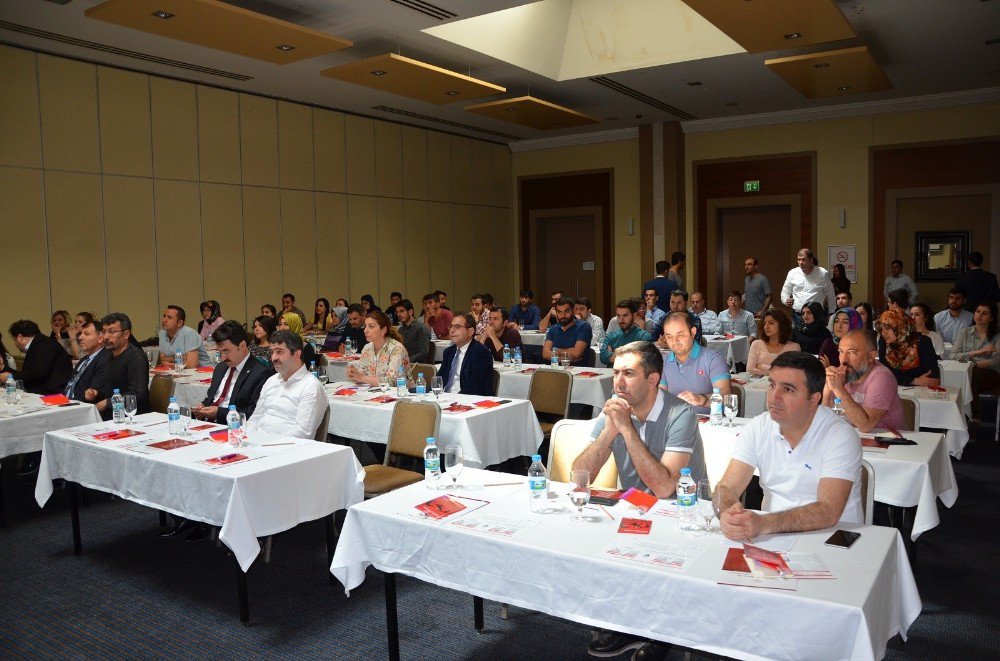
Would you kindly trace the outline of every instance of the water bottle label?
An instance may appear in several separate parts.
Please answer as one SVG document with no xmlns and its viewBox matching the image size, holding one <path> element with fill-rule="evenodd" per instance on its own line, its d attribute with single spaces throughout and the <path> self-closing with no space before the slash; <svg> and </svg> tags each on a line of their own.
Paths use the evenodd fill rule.
<svg viewBox="0 0 1000 661">
<path fill-rule="evenodd" d="M 533 492 L 545 492 L 547 489 L 547 478 L 543 477 L 534 477 L 529 479 L 529 489 Z"/>
<path fill-rule="evenodd" d="M 436 473 L 440 472 L 440 459 L 425 459 L 424 463 L 425 465 L 425 471 L 432 473 Z"/>
<path fill-rule="evenodd" d="M 179 412 L 171 412 L 169 413 L 168 414 L 168 420 L 171 421 L 179 421 L 180 417 Z"/>
<path fill-rule="evenodd" d="M 681 494 L 677 496 L 677 502 L 678 506 L 684 507 L 695 506 L 697 502 L 697 496 L 694 494 Z"/>
<path fill-rule="evenodd" d="M 421 395 L 427 394 L 426 393 L 426 386 L 419 383 L 416 387 L 416 394 Z"/>
<path fill-rule="evenodd" d="M 710 410 L 712 415 L 717 415 L 721 416 L 723 413 L 723 406 L 721 402 L 713 402 Z"/>
</svg>

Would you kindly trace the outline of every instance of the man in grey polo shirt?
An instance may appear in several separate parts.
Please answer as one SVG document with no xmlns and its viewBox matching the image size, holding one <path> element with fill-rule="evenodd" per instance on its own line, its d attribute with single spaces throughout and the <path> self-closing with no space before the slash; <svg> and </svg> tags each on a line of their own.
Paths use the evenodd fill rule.
<svg viewBox="0 0 1000 661">
<path fill-rule="evenodd" d="M 709 401 L 713 388 L 718 388 L 723 396 L 731 393 L 731 382 L 727 362 L 719 352 L 703 347 L 695 341 L 697 331 L 691 316 L 686 312 L 672 312 L 664 322 L 661 344 L 669 348 L 664 365 L 661 387 L 693 406 L 697 413 L 707 414 Z"/>
<path fill-rule="evenodd" d="M 622 487 L 641 489 L 661 498 L 673 497 L 682 467 L 689 467 L 695 481 L 706 477 L 703 449 L 696 416 L 690 406 L 676 397 L 658 388 L 663 362 L 662 354 L 652 342 L 636 341 L 617 348 L 614 353 L 613 374 L 614 397 L 607 401 L 592 430 L 593 443 L 574 461 L 573 470 L 584 469 L 596 476 L 610 455 L 614 456 Z M 662 659 L 670 646 L 666 644 L 609 631 L 601 631 L 599 636 L 588 648 L 589 655 L 603 657 L 616 656 L 629 649 L 638 649 L 633 658 L 646 659 Z"/>
<path fill-rule="evenodd" d="M 184 360 L 184 368 L 194 368 L 211 364 L 206 350 L 197 331 L 185 325 L 186 314 L 183 308 L 173 305 L 168 305 L 164 311 L 161 321 L 161 329 L 158 335 L 159 345 L 159 365 L 174 366 L 174 358 L 177 351 L 182 353 Z"/>
</svg>

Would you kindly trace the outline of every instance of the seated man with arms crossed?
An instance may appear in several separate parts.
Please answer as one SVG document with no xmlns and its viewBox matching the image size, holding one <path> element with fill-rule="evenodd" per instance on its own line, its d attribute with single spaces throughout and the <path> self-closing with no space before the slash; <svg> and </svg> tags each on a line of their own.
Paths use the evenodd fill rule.
<svg viewBox="0 0 1000 661">
<path fill-rule="evenodd" d="M 573 469 L 587 470 L 595 477 L 610 455 L 614 456 L 622 487 L 641 489 L 662 499 L 674 497 L 681 469 L 689 466 L 694 481 L 704 478 L 706 473 L 702 443 L 694 410 L 678 398 L 657 388 L 664 360 L 655 345 L 647 341 L 637 341 L 622 346 L 614 351 L 613 376 L 614 397 L 607 401 L 591 432 L 593 443 L 573 462 Z M 664 658 L 670 645 L 615 632 L 603 631 L 587 650 L 592 656 L 609 657 L 618 655 L 629 649 L 640 648 L 632 658 L 641 661 Z"/>
<path fill-rule="evenodd" d="M 252 416 L 263 384 L 274 372 L 261 362 L 252 358 L 247 341 L 247 333 L 240 323 L 231 320 L 225 322 L 213 332 L 211 336 L 219 351 L 222 361 L 215 368 L 207 395 L 200 406 L 194 408 L 192 412 L 198 418 L 225 424 L 229 406 L 234 405 L 239 413 L 244 414 L 248 418 Z"/>
<path fill-rule="evenodd" d="M 276 373 L 266 380 L 261 389 L 256 408 L 246 425 L 247 431 L 262 430 L 294 438 L 313 439 L 329 405 L 326 394 L 320 381 L 310 374 L 301 359 L 303 341 L 298 335 L 290 331 L 278 330 L 270 337 L 271 361 Z"/>
<path fill-rule="evenodd" d="M 554 307 L 557 323 L 548 328 L 542 350 L 542 359 L 548 363 L 554 353 L 566 352 L 574 366 L 583 366 L 583 361 L 586 351 L 590 347 L 593 335 L 593 330 L 591 326 L 575 317 L 573 311 L 575 304 L 575 300 L 568 297 L 562 297 L 556 301 Z"/>
<path fill-rule="evenodd" d="M 767 409 L 744 427 L 737 439 L 729 466 L 716 488 L 722 512 L 720 519 L 723 534 L 734 541 L 751 541 L 760 535 L 816 530 L 834 526 L 840 521 L 847 523 L 864 523 L 860 486 L 861 466 L 861 445 L 857 432 L 826 407 L 820 406 L 824 381 L 823 367 L 816 358 L 803 352 L 787 352 L 776 357 L 769 375 L 770 387 L 767 397 Z M 764 497 L 761 514 L 744 509 L 738 499 L 757 469 Z"/>
<path fill-rule="evenodd" d="M 661 340 L 670 350 L 664 363 L 661 387 L 695 407 L 697 413 L 707 414 L 709 401 L 714 388 L 720 388 L 720 394 L 724 396 L 732 392 L 728 366 L 721 354 L 711 349 L 704 348 L 694 340 L 697 332 L 692 316 L 685 311 L 676 311 L 669 314 L 663 325 Z"/>
<path fill-rule="evenodd" d="M 845 334 L 838 344 L 840 366 L 826 368 L 826 383 L 823 395 L 823 405 L 832 406 L 834 398 L 840 398 L 846 420 L 862 432 L 868 432 L 877 427 L 898 430 L 908 430 L 895 376 L 887 367 L 878 361 L 877 348 L 873 339 L 864 329 L 854 329 Z"/>
</svg>

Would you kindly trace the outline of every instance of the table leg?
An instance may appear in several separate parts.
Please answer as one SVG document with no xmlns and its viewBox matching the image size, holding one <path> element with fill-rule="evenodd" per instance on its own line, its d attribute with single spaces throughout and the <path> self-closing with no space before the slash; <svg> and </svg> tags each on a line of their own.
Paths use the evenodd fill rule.
<svg viewBox="0 0 1000 661">
<path fill-rule="evenodd" d="M 473 598 L 474 608 L 474 621 L 475 627 L 478 632 L 482 632 L 484 625 L 484 603 L 483 598 L 474 596 Z"/>
<path fill-rule="evenodd" d="M 7 527 L 5 490 L 15 483 L 16 473 L 16 455 L 8 458 L 0 459 L 0 527 Z M 11 502 L 14 502 L 12 497 Z"/>
<path fill-rule="evenodd" d="M 240 621 L 246 624 L 249 620 L 249 611 L 247 581 L 247 572 L 242 571 L 239 565 L 237 565 L 237 585 L 239 612 Z"/>
<path fill-rule="evenodd" d="M 77 557 L 82 555 L 82 544 L 80 531 L 79 508 L 79 503 L 80 487 L 77 483 L 66 481 L 69 490 L 70 502 L 70 509 L 74 549 L 74 553 Z"/>
<path fill-rule="evenodd" d="M 390 661 L 400 661 L 397 604 L 395 573 L 384 573 L 384 580 L 385 602 L 387 628 L 388 650 Z"/>
<path fill-rule="evenodd" d="M 337 537 L 335 527 L 335 517 L 337 513 L 335 512 L 323 518 L 324 522 L 326 538 L 327 554 L 327 569 L 331 565 L 337 542 Z M 332 586 L 336 584 L 336 580 L 332 573 L 328 573 L 328 578 Z"/>
</svg>

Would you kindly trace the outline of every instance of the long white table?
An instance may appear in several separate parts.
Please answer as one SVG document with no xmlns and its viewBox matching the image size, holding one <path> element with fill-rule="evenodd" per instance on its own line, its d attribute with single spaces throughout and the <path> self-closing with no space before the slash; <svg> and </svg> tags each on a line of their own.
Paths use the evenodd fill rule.
<svg viewBox="0 0 1000 661">
<path fill-rule="evenodd" d="M 736 363 L 747 363 L 750 340 L 747 336 L 737 335 L 731 338 L 727 338 L 722 335 L 704 335 L 708 348 L 719 352 L 726 360 L 731 369 L 733 368 Z"/>
<path fill-rule="evenodd" d="M 460 444 L 463 448 L 465 464 L 476 467 L 492 466 L 511 458 L 533 454 L 541 443 L 543 435 L 531 404 L 528 400 L 496 397 L 491 398 L 447 393 L 441 396 L 442 404 L 454 402 L 470 405 L 486 400 L 510 399 L 509 403 L 491 408 L 475 408 L 469 412 L 453 413 L 442 411 L 439 445 Z M 366 402 L 378 396 L 378 392 L 341 382 L 327 384 L 326 389 L 330 405 L 329 433 L 365 442 L 385 444 L 388 438 L 395 402 L 372 404 Z M 356 389 L 356 394 L 347 396 L 333 394 L 345 388 Z M 434 396 L 429 394 L 426 399 L 434 402 Z M 388 394 L 395 397 L 395 390 L 390 390 Z"/>
<path fill-rule="evenodd" d="M 836 578 L 832 580 L 799 580 L 795 591 L 760 589 L 718 584 L 728 545 L 719 533 L 693 535 L 676 530 L 675 519 L 650 513 L 653 524 L 649 536 L 617 534 L 626 503 L 610 508 L 615 521 L 596 510 L 587 510 L 589 522 L 573 522 L 568 508 L 560 513 L 540 515 L 529 512 L 526 487 L 461 488 L 456 494 L 489 501 L 488 505 L 437 522 L 413 517 L 414 506 L 440 494 L 418 483 L 350 508 L 330 570 L 349 592 L 363 582 L 368 564 L 384 572 L 390 659 L 399 659 L 395 595 L 395 573 L 474 595 L 477 609 L 477 627 L 482 627 L 482 598 L 522 607 L 590 626 L 603 627 L 735 658 L 758 659 L 882 659 L 888 640 L 898 633 L 904 635 L 923 608 L 899 533 L 893 528 L 860 526 L 861 539 L 849 550 L 824 547 L 829 530 L 800 534 L 792 550 L 818 554 Z M 695 555 L 684 570 L 615 558 L 606 552 L 612 544 L 646 544 L 680 547 Z M 467 485 L 498 483 L 525 479 L 466 469 L 460 480 Z M 487 516 L 518 531 L 509 537 L 467 527 L 475 522 L 488 522 Z M 566 485 L 553 485 L 553 490 L 564 495 Z"/>
<path fill-rule="evenodd" d="M 969 362 L 964 363 L 953 360 L 939 360 L 940 375 L 940 386 L 958 388 L 960 405 L 965 415 L 971 417 L 971 406 L 972 400 L 971 377 L 973 363 Z"/>
<path fill-rule="evenodd" d="M 100 421 L 100 417 L 94 405 L 75 401 L 63 406 L 45 406 L 38 395 L 28 393 L 23 396 L 20 407 L 13 407 L 0 400 L 0 458 L 42 450 L 43 439 L 46 432 Z"/>
<path fill-rule="evenodd" d="M 601 409 L 611 396 L 613 388 L 612 379 L 612 370 L 608 368 L 591 368 L 573 367 L 569 369 L 573 376 L 571 402 L 591 406 L 597 410 Z M 512 368 L 505 368 L 502 363 L 493 363 L 500 376 L 497 396 L 503 397 L 527 399 L 533 371 L 540 369 L 552 369 L 533 365 L 526 365 L 522 371 L 516 371 Z M 597 376 L 586 376 L 595 372 Z"/>
</svg>

